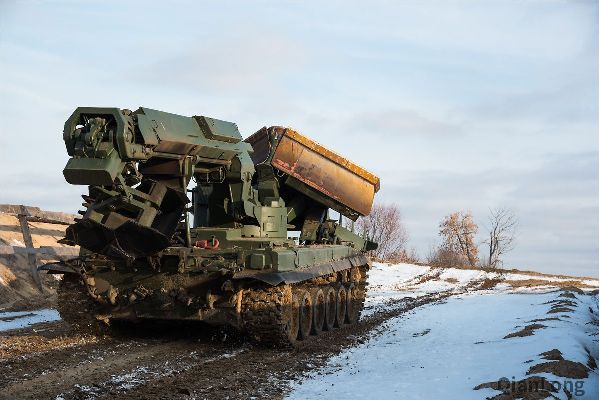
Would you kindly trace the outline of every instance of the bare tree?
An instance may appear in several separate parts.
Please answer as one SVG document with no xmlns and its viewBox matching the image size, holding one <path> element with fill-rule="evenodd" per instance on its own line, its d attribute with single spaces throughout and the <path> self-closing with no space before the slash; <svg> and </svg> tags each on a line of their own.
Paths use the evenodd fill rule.
<svg viewBox="0 0 599 400">
<path fill-rule="evenodd" d="M 502 256 L 513 249 L 515 244 L 515 232 L 517 224 L 517 220 L 514 214 L 511 210 L 504 208 L 490 209 L 488 233 L 487 239 L 483 243 L 487 244 L 489 249 L 488 256 L 486 263 L 488 267 L 495 268 L 502 263 Z"/>
<path fill-rule="evenodd" d="M 402 221 L 400 209 L 396 204 L 383 204 L 375 203 L 369 215 L 358 219 L 352 229 L 378 244 L 378 248 L 372 252 L 372 256 L 376 259 L 382 261 L 387 261 L 393 258 L 397 258 L 397 255 L 405 253 L 405 249 L 408 239 L 407 233 Z"/>
<path fill-rule="evenodd" d="M 454 212 L 445 217 L 439 227 L 439 235 L 442 237 L 443 241 L 439 250 L 439 254 L 443 254 L 443 258 L 448 259 L 453 259 L 452 263 L 461 263 L 455 259 L 455 255 L 459 256 L 462 260 L 461 264 L 468 264 L 474 268 L 478 262 L 478 250 L 474 238 L 478 230 L 478 226 L 474 223 L 473 218 L 470 212 Z"/>
</svg>

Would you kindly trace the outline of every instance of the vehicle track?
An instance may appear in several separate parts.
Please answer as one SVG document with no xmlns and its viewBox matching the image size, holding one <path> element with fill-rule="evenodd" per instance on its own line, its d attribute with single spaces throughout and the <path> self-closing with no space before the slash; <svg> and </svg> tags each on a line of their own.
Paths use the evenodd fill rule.
<svg viewBox="0 0 599 400">
<path fill-rule="evenodd" d="M 143 336 L 107 338 L 95 342 L 38 353 L 33 345 L 31 352 L 0 360 L 0 399 L 100 399 L 107 398 L 126 399 L 149 398 L 171 399 L 190 398 L 281 398 L 288 389 L 288 382 L 324 364 L 328 358 L 345 348 L 362 342 L 386 320 L 400 315 L 417 307 L 432 303 L 469 290 L 477 290 L 479 284 L 472 284 L 462 289 L 397 300 L 386 305 L 384 310 L 376 312 L 354 325 L 332 331 L 325 335 L 313 337 L 292 349 L 273 348 L 248 345 L 243 338 L 232 333 L 198 325 L 183 325 L 172 334 L 173 330 L 153 329 L 154 333 Z M 47 338 L 62 337 L 69 331 L 64 322 L 56 322 L 45 331 Z M 27 330 L 15 333 L 27 341 Z M 5 337 L 0 335 L 0 347 Z"/>
</svg>

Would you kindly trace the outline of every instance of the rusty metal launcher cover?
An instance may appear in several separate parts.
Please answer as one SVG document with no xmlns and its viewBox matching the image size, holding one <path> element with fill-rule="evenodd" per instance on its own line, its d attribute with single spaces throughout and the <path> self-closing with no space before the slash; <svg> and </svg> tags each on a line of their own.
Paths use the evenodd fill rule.
<svg viewBox="0 0 599 400">
<path fill-rule="evenodd" d="M 301 182 L 309 188 L 298 188 L 307 195 L 314 194 L 313 189 L 328 199 L 333 200 L 328 205 L 332 208 L 353 219 L 360 215 L 368 215 L 371 211 L 374 195 L 380 189 L 380 181 L 377 176 L 292 129 L 277 127 L 262 129 L 246 140 L 253 146 L 255 153 L 253 157 L 255 163 L 266 162 L 270 159 L 270 164 L 275 168 L 293 177 L 296 181 L 287 182 L 287 184 Z"/>
</svg>

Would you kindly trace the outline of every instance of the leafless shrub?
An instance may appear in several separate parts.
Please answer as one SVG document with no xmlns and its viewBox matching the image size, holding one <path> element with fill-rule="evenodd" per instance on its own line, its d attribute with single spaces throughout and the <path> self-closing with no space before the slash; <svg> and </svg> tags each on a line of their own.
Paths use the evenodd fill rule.
<svg viewBox="0 0 599 400">
<path fill-rule="evenodd" d="M 410 254 L 406 252 L 405 248 L 408 240 L 408 236 L 402 221 L 400 209 L 396 204 L 383 204 L 375 203 L 372 208 L 371 212 L 368 216 L 359 218 L 353 227 L 354 231 L 375 242 L 378 243 L 378 248 L 372 252 L 371 256 L 378 261 L 393 262 L 402 258 L 407 260 Z"/>
<path fill-rule="evenodd" d="M 444 248 L 440 246 L 430 250 L 426 258 L 426 264 L 437 267 L 462 267 L 468 263 L 461 254 L 449 249 Z"/>
<path fill-rule="evenodd" d="M 502 264 L 502 256 L 514 248 L 515 240 L 515 232 L 517 224 L 517 220 L 513 212 L 504 208 L 490 210 L 489 222 L 487 238 L 483 243 L 488 245 L 488 257 L 483 264 L 488 267 L 495 268 Z"/>
<path fill-rule="evenodd" d="M 420 260 L 415 248 L 411 248 L 410 250 L 405 249 L 392 253 L 388 255 L 385 261 L 392 263 L 408 263 L 412 264 L 419 263 Z"/>
</svg>

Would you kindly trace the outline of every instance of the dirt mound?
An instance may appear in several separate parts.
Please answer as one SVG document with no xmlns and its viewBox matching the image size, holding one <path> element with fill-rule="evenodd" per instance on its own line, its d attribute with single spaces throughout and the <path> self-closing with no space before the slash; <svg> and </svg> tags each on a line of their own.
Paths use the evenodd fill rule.
<svg viewBox="0 0 599 400">
<path fill-rule="evenodd" d="M 22 210 L 20 206 L 8 205 L 0 205 L 0 310 L 24 310 L 51 306 L 55 300 L 55 292 L 58 281 L 56 276 L 40 273 L 42 291 L 39 289 L 32 275 L 32 269 L 18 215 Z M 35 207 L 25 207 L 31 218 L 28 224 L 34 248 L 46 247 L 55 248 L 72 248 L 56 242 L 63 238 L 67 223 L 73 220 L 74 216 L 63 213 L 43 211 Z M 37 258 L 37 265 L 50 261 L 57 261 L 52 256 L 44 255 Z M 62 223 L 39 222 L 41 221 L 54 221 Z"/>
<path fill-rule="evenodd" d="M 582 363 L 561 359 L 562 360 L 551 361 L 538 364 L 533 366 L 528 370 L 527 375 L 542 373 L 549 373 L 557 376 L 577 379 L 588 378 L 588 368 Z"/>
<path fill-rule="evenodd" d="M 552 396 L 552 393 L 558 392 L 546 378 L 537 376 L 533 376 L 517 381 L 510 381 L 506 378 L 502 378 L 496 381 L 483 383 L 476 386 L 473 390 L 479 390 L 485 388 L 490 388 L 504 393 L 500 394 L 491 398 L 493 400 L 509 400 L 518 399 L 533 400 L 544 399 Z"/>
<path fill-rule="evenodd" d="M 542 324 L 534 323 L 536 324 L 531 324 L 526 326 L 519 331 L 511 333 L 505 336 L 504 339 L 506 339 L 516 337 L 521 337 L 534 335 L 534 331 L 538 329 L 542 329 L 547 327 L 546 326 Z"/>
<path fill-rule="evenodd" d="M 41 274 L 43 291 L 39 290 L 31 275 L 28 259 L 26 255 L 0 255 L 0 310 L 21 310 L 32 309 L 50 306 L 55 299 L 55 291 L 58 280 L 52 275 Z"/>
<path fill-rule="evenodd" d="M 76 216 L 75 215 L 61 212 L 49 211 L 42 210 L 38 207 L 24 206 L 25 210 L 30 216 L 48 219 L 62 222 L 66 224 L 70 224 Z M 21 205 L 0 204 L 0 213 L 17 215 L 17 214 L 21 213 L 22 207 Z"/>
<path fill-rule="evenodd" d="M 556 361 L 564 359 L 561 352 L 557 349 L 553 349 L 539 354 L 543 359 Z"/>
</svg>

